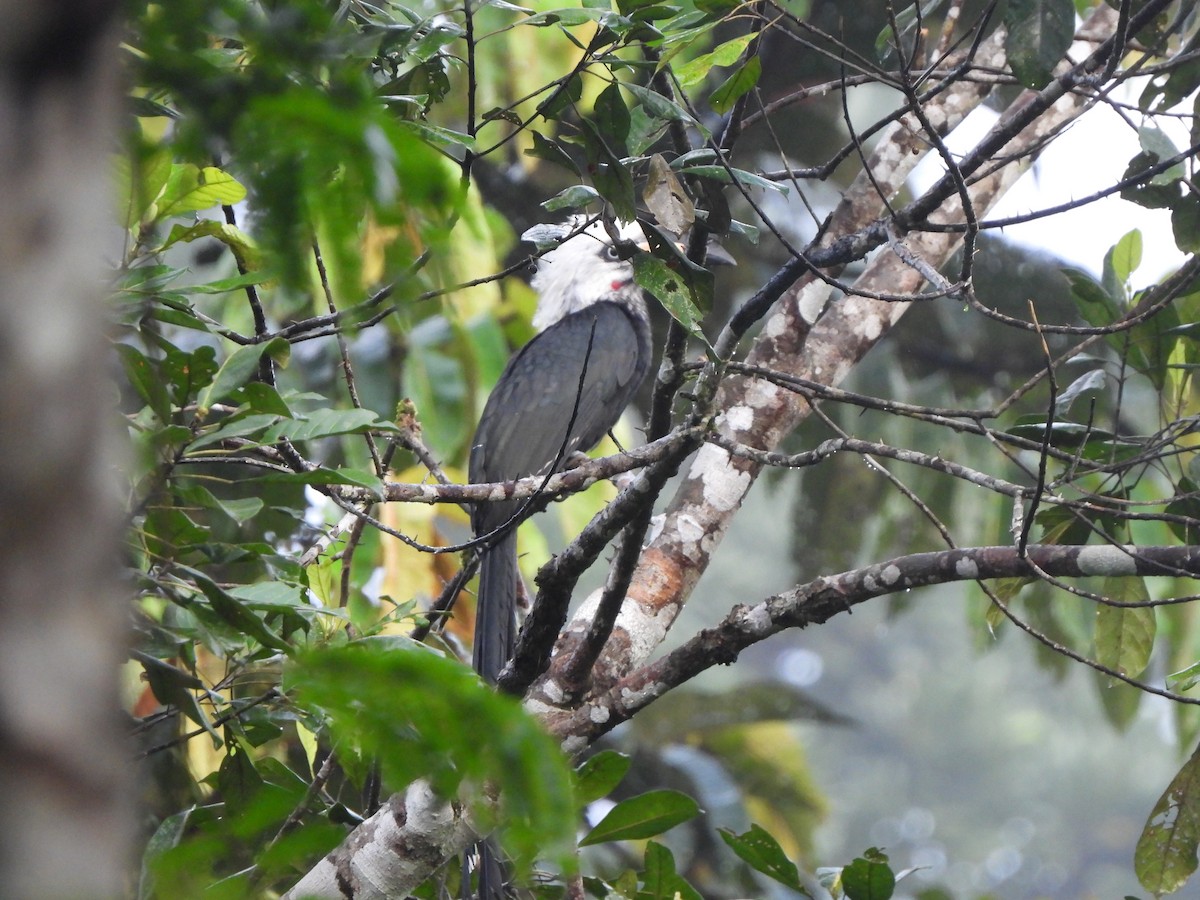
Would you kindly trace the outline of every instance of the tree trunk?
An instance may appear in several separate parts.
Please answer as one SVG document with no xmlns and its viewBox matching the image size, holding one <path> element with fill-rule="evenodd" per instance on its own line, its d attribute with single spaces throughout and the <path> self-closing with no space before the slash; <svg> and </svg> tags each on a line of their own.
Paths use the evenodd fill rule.
<svg viewBox="0 0 1200 900">
<path fill-rule="evenodd" d="M 106 375 L 101 273 L 103 238 L 114 233 L 108 174 L 116 109 L 114 2 L 107 0 L 0 0 L 0 196 L 4 197 L 0 228 L 0 856 L 0 893 L 9 898 L 113 897 L 125 894 L 131 817 L 127 754 L 118 717 L 118 675 L 127 615 L 116 580 L 120 514 L 111 429 L 114 394 Z"/>
</svg>

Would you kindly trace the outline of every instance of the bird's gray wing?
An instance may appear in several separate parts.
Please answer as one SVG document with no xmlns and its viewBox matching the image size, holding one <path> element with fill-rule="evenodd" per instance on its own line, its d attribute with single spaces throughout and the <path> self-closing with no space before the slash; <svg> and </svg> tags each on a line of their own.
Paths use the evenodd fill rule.
<svg viewBox="0 0 1200 900">
<path fill-rule="evenodd" d="M 590 449 L 615 425 L 649 367 L 649 349 L 629 313 L 616 303 L 601 302 L 565 317 L 529 342 L 510 362 L 485 406 L 470 455 L 470 480 L 474 483 L 504 481 L 545 472 L 556 460 L 558 469 L 573 451 Z M 493 529 L 508 519 L 520 504 L 477 504 L 474 518 L 477 534 Z"/>
</svg>

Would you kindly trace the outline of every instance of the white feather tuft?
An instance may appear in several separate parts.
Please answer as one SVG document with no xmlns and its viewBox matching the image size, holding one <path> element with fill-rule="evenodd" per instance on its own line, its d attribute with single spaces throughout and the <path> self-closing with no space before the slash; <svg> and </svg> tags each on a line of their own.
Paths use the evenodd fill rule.
<svg viewBox="0 0 1200 900">
<path fill-rule="evenodd" d="M 612 242 L 602 222 L 597 220 L 542 256 L 531 284 L 540 297 L 532 323 L 540 332 L 566 316 L 599 301 L 606 300 L 628 304 L 645 316 L 641 289 L 633 282 L 633 268 L 628 260 L 606 258 L 605 251 Z M 637 222 L 619 225 L 618 230 L 622 239 L 644 243 L 645 237 Z M 571 231 L 576 230 L 585 220 L 579 217 L 567 224 Z"/>
</svg>

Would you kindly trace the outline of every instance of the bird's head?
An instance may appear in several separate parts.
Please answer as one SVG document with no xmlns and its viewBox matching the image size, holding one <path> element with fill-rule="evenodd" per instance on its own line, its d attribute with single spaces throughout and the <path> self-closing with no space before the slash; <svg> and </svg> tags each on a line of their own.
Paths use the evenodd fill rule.
<svg viewBox="0 0 1200 900">
<path fill-rule="evenodd" d="M 613 242 L 603 223 L 598 221 L 585 225 L 587 219 L 574 219 L 565 226 L 540 226 L 536 236 L 526 238 L 540 241 L 547 237 L 566 238 L 539 259 L 538 269 L 531 283 L 540 298 L 532 323 L 540 331 L 569 315 L 601 300 L 627 304 L 636 312 L 646 315 L 641 288 L 634 281 L 634 271 L 627 252 Z M 618 224 L 617 229 L 622 242 L 627 241 L 645 246 L 645 237 L 638 223 Z"/>
</svg>

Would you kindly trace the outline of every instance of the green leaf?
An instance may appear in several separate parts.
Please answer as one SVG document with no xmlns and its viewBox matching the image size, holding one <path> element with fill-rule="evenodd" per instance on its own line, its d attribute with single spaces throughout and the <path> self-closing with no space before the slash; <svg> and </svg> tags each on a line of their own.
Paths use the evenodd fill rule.
<svg viewBox="0 0 1200 900">
<path fill-rule="evenodd" d="M 761 74 L 761 58 L 754 55 L 734 71 L 710 96 L 710 104 L 716 112 L 723 115 L 729 111 L 737 100 L 756 86 Z"/>
<path fill-rule="evenodd" d="M 552 91 L 549 97 L 540 103 L 536 111 L 546 119 L 551 120 L 555 119 L 565 110 L 581 99 L 583 86 L 582 79 L 578 73 L 573 73 L 564 84 Z"/>
<path fill-rule="evenodd" d="M 1106 257 L 1106 265 L 1110 265 L 1117 280 L 1123 283 L 1127 282 L 1132 274 L 1141 264 L 1143 249 L 1142 232 L 1138 229 L 1134 229 L 1127 233 L 1111 248 Z"/>
<path fill-rule="evenodd" d="M 1098 607 L 1095 634 L 1097 662 L 1130 677 L 1135 677 L 1145 670 L 1153 647 L 1157 622 L 1154 607 L 1116 607 L 1103 604 Z M 1150 599 L 1144 582 L 1140 577 L 1113 577 L 1104 579 L 1103 593 L 1114 600 L 1122 602 L 1144 602 Z"/>
<path fill-rule="evenodd" d="M 1191 254 L 1200 252 L 1200 200 L 1195 196 L 1190 194 L 1177 202 L 1172 209 L 1171 220 L 1174 239 L 1177 247 L 1182 252 Z"/>
<path fill-rule="evenodd" d="M 574 185 L 561 191 L 553 197 L 541 204 L 547 211 L 553 212 L 581 210 L 601 199 L 598 191 L 588 185 Z"/>
<path fill-rule="evenodd" d="M 578 767 L 575 773 L 575 791 L 576 803 L 581 807 L 607 796 L 621 781 L 630 768 L 631 760 L 629 756 L 613 750 L 604 750 L 591 757 Z"/>
<path fill-rule="evenodd" d="M 1177 891 L 1197 869 L 1197 846 L 1200 841 L 1200 751 L 1196 751 L 1182 767 L 1154 807 L 1138 841 L 1134 856 L 1134 868 L 1140 884 L 1157 896 Z"/>
<path fill-rule="evenodd" d="M 248 286 L 262 284 L 268 280 L 267 274 L 260 271 L 253 271 L 206 283 L 187 287 L 189 293 L 208 295 L 220 294 L 242 289 Z"/>
<path fill-rule="evenodd" d="M 175 164 L 172 169 L 162 193 L 157 199 L 154 220 L 209 208 L 216 205 L 237 203 L 246 197 L 246 189 L 230 175 L 214 167 L 199 168 L 191 164 Z"/>
<path fill-rule="evenodd" d="M 691 125 L 698 125 L 689 113 L 677 104 L 654 91 L 631 82 L 624 85 L 639 101 L 642 107 L 648 116 L 666 121 L 677 121 Z"/>
<path fill-rule="evenodd" d="M 1074 37 L 1075 10 L 1072 0 L 1009 0 L 1004 12 L 1003 20 L 1008 29 L 1006 44 L 1007 58 L 1014 73 L 1022 84 L 1032 89 L 1041 89 L 1051 80 L 1053 68 L 1062 58 L 1069 48 Z"/>
<path fill-rule="evenodd" d="M 722 828 L 719 832 L 723 840 L 740 858 L 754 869 L 793 890 L 806 896 L 810 896 L 801 883 L 798 869 L 772 835 L 756 823 L 749 830 L 740 836 L 727 829 Z"/>
<path fill-rule="evenodd" d="M 247 380 L 258 371 L 260 361 L 264 353 L 268 354 L 281 364 L 285 364 L 290 353 L 290 344 L 282 338 L 275 338 L 266 343 L 241 346 L 231 353 L 221 365 L 212 381 L 199 397 L 197 402 L 198 408 L 197 413 L 202 419 L 206 417 L 211 406 L 244 385 Z"/>
<path fill-rule="evenodd" d="M 116 350 L 121 360 L 128 382 L 159 419 L 162 423 L 169 421 L 171 410 L 170 400 L 157 366 L 133 346 L 126 344 L 116 344 Z"/>
<path fill-rule="evenodd" d="M 610 841 L 646 839 L 657 835 L 698 815 L 700 810 L 694 799 L 676 790 L 655 790 L 624 800 L 616 806 L 579 842 L 579 846 L 589 846 Z"/>
<path fill-rule="evenodd" d="M 147 843 L 142 855 L 137 894 L 138 900 L 149 900 L 157 894 L 154 872 L 156 861 L 167 851 L 178 846 L 188 828 L 188 822 L 195 807 L 188 807 L 182 811 L 166 817 L 159 825 Z"/>
<path fill-rule="evenodd" d="M 841 874 L 841 884 L 848 900 L 889 900 L 894 893 L 896 878 L 889 865 L 887 856 L 878 850 L 873 848 L 866 851 L 863 857 L 856 858 L 852 863 L 844 868 Z"/>
<path fill-rule="evenodd" d="M 1180 184 L 1182 173 L 1181 168 L 1179 175 L 1165 182 L 1161 180 L 1166 173 L 1161 173 L 1143 182 L 1123 187 L 1120 193 L 1121 198 L 1147 208 L 1173 208 L 1181 197 Z M 1157 165 L 1162 158 L 1156 153 L 1143 150 L 1132 157 L 1120 181 L 1124 181 L 1141 176 L 1147 170 Z M 1167 172 L 1175 172 L 1178 167 L 1173 167 Z M 1164 158 L 1170 158 L 1173 153 Z"/>
<path fill-rule="evenodd" d="M 785 196 L 789 193 L 788 187 L 782 183 L 770 180 L 751 172 L 734 167 L 727 168 L 717 165 L 691 165 L 678 169 L 679 174 L 691 174 L 713 179 L 723 183 L 731 183 L 735 180 L 745 185 L 770 190 Z"/>
<path fill-rule="evenodd" d="M 279 422 L 279 416 L 272 414 L 257 414 L 231 417 L 221 422 L 220 426 L 204 433 L 191 443 L 190 450 L 195 451 L 231 438 L 256 435 Z"/>
<path fill-rule="evenodd" d="M 703 900 L 702 896 L 677 872 L 674 857 L 668 848 L 651 840 L 646 846 L 642 879 L 643 891 L 638 893 L 638 900 Z"/>
<path fill-rule="evenodd" d="M 611 204 L 618 218 L 623 221 L 633 221 L 636 217 L 636 200 L 632 174 L 594 123 L 585 119 L 580 122 L 580 132 L 589 164 L 589 171 L 593 184 L 602 197 Z"/>
<path fill-rule="evenodd" d="M 712 51 L 674 68 L 676 77 L 683 87 L 691 87 L 701 83 L 714 66 L 727 67 L 738 61 L 745 49 L 753 39 L 754 34 L 746 34 L 727 41 L 719 45 Z"/>
<path fill-rule="evenodd" d="M 1167 676 L 1166 685 L 1169 689 L 1177 693 L 1182 693 L 1190 690 L 1200 683 L 1200 661 L 1195 663 Z"/>
<path fill-rule="evenodd" d="M 1167 505 L 1164 512 L 1170 515 L 1200 520 L 1200 489 L 1190 478 L 1182 477 L 1176 486 L 1175 492 L 1178 497 Z M 1179 522 L 1167 521 L 1167 525 L 1175 536 L 1184 544 L 1197 543 L 1198 534 L 1195 525 Z"/>
<path fill-rule="evenodd" d="M 239 264 L 250 273 L 262 267 L 262 255 L 257 245 L 250 236 L 233 225 L 214 220 L 202 220 L 190 226 L 179 224 L 173 226 L 170 233 L 158 252 L 164 250 L 177 243 L 188 243 L 204 237 L 212 237 L 229 247 Z M 248 283 L 260 283 L 260 279 Z M 239 287 L 247 283 L 243 280 Z"/>
<path fill-rule="evenodd" d="M 238 393 L 238 400 L 247 405 L 249 409 L 257 413 L 261 413 L 288 418 L 292 418 L 292 411 L 274 387 L 259 381 L 250 381 L 245 384 Z"/>
<path fill-rule="evenodd" d="M 224 621 L 246 637 L 251 638 L 266 647 L 285 652 L 290 652 L 290 644 L 265 625 L 262 619 L 211 579 L 196 569 L 188 567 L 180 567 L 190 575 L 195 584 L 208 600 L 213 611 Z"/>
<path fill-rule="evenodd" d="M 614 81 L 599 94 L 595 102 L 594 109 L 597 129 L 609 147 L 619 156 L 627 156 L 626 143 L 630 130 L 630 115 L 621 96 L 619 83 Z"/>
<path fill-rule="evenodd" d="M 295 419 L 281 421 L 267 431 L 263 439 L 264 443 L 275 443 L 284 438 L 294 441 L 306 441 L 343 434 L 364 432 L 368 430 L 395 431 L 396 425 L 379 418 L 373 411 L 355 408 L 343 410 L 329 409 L 318 409 Z"/>
<path fill-rule="evenodd" d="M 1122 311 L 1118 299 L 1114 297 L 1088 273 L 1071 267 L 1064 267 L 1062 271 L 1070 286 L 1072 296 L 1080 313 L 1088 324 L 1097 327 L 1105 327 L 1114 323 L 1120 316 Z"/>
<path fill-rule="evenodd" d="M 612 11 L 607 7 L 602 8 L 563 8 L 541 12 L 521 20 L 520 24 L 538 27 L 546 27 L 557 24 L 569 27 L 581 25 L 591 22 L 599 22 L 612 17 Z"/>
<path fill-rule="evenodd" d="M 644 252 L 638 252 L 632 259 L 636 282 L 658 299 L 668 313 L 695 337 L 708 344 L 700 326 L 705 310 L 711 307 L 713 278 L 711 272 L 676 258 L 671 265 L 655 256 Z"/>
<path fill-rule="evenodd" d="M 463 782 L 499 790 L 504 814 L 498 817 L 482 799 L 482 787 L 467 798 L 484 827 L 499 823 L 504 847 L 515 855 L 519 868 L 527 870 L 535 856 L 571 867 L 570 838 L 576 825 L 569 766 L 555 742 L 514 698 L 494 692 L 464 665 L 423 648 L 403 652 L 360 641 L 354 645 L 307 653 L 284 670 L 284 683 L 301 707 L 323 715 L 338 746 L 378 757 L 386 784 L 393 790 L 424 777 L 441 797 L 454 798 Z"/>
<path fill-rule="evenodd" d="M 536 131 L 529 131 L 533 141 L 533 147 L 524 151 L 526 155 L 544 160 L 565 168 L 577 175 L 582 175 L 578 167 L 567 152 L 557 142 L 547 138 Z"/>
</svg>

